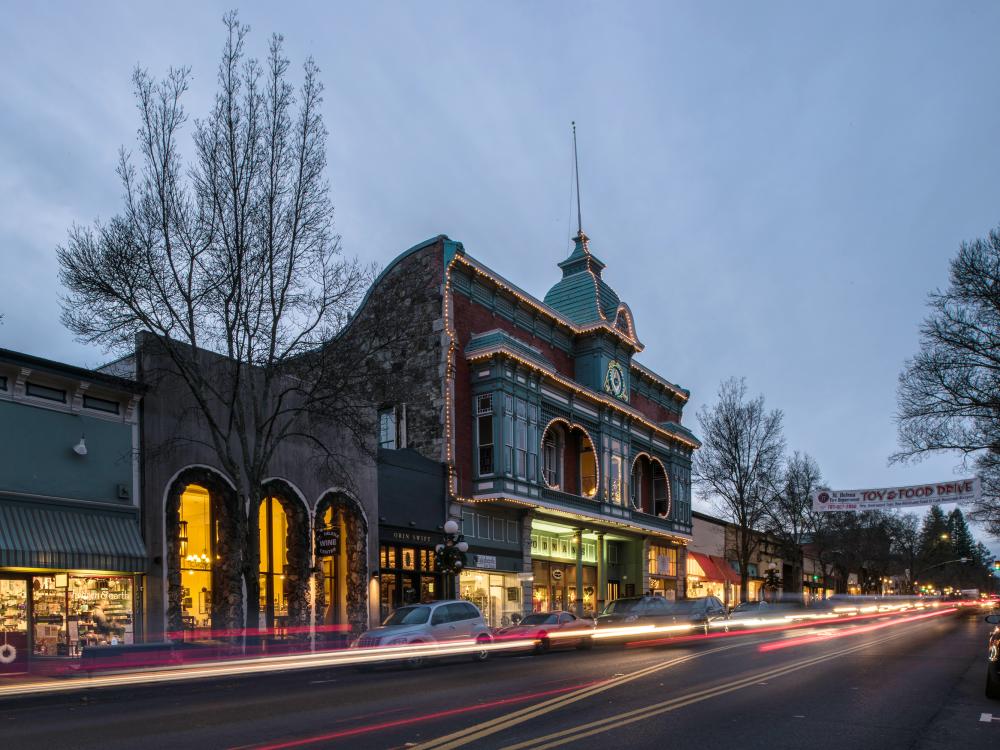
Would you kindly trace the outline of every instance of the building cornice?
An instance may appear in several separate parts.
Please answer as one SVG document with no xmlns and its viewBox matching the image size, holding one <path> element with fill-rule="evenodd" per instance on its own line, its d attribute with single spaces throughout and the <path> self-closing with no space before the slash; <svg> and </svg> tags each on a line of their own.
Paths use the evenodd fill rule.
<svg viewBox="0 0 1000 750">
<path fill-rule="evenodd" d="M 689 439 L 665 429 L 658 424 L 648 419 L 640 412 L 632 407 L 607 397 L 560 374 L 551 368 L 542 366 L 539 362 L 530 360 L 511 348 L 502 344 L 492 346 L 467 353 L 467 361 L 471 363 L 499 355 L 505 356 L 544 375 L 554 382 L 593 402 L 610 408 L 622 415 L 630 418 L 651 430 L 655 435 L 682 445 L 692 450 L 699 448 L 701 444 L 696 438 Z"/>
</svg>

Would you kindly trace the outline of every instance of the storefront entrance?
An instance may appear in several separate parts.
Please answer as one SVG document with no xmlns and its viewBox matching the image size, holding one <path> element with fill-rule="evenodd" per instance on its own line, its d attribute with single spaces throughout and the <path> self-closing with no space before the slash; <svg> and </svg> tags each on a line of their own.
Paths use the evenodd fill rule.
<svg viewBox="0 0 1000 750">
<path fill-rule="evenodd" d="M 432 601 L 440 597 L 443 590 L 441 575 L 434 570 L 434 561 L 435 551 L 431 548 L 393 544 L 381 544 L 380 549 L 380 619 L 384 620 L 392 611 L 401 606 L 414 603 Z"/>
<path fill-rule="evenodd" d="M 521 585 L 517 574 L 491 571 L 467 570 L 461 573 L 459 581 L 461 597 L 475 604 L 483 614 L 489 627 L 504 627 L 512 624 L 512 614 L 523 614 Z"/>
<path fill-rule="evenodd" d="M 28 665 L 28 633 L 29 613 L 28 582 L 27 578 L 0 578 L 0 675 L 26 672 Z"/>
<path fill-rule="evenodd" d="M 577 594 L 576 565 L 536 560 L 533 563 L 533 593 L 532 610 L 538 612 L 566 610 L 572 612 L 576 611 Z M 584 565 L 582 569 L 583 573 L 582 604 L 584 616 L 591 616 L 595 613 L 596 601 L 596 566 Z"/>
</svg>

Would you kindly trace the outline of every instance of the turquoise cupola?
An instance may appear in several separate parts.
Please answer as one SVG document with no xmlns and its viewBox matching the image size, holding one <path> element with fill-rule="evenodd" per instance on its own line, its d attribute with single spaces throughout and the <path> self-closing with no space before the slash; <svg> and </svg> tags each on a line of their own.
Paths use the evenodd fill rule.
<svg viewBox="0 0 1000 750">
<path fill-rule="evenodd" d="M 559 263 L 563 276 L 547 293 L 544 298 L 545 304 L 559 312 L 579 327 L 606 325 L 613 328 L 630 340 L 640 349 L 631 312 L 601 275 L 606 265 L 589 250 L 589 238 L 580 230 L 576 236 L 574 249 L 568 258 Z"/>
</svg>

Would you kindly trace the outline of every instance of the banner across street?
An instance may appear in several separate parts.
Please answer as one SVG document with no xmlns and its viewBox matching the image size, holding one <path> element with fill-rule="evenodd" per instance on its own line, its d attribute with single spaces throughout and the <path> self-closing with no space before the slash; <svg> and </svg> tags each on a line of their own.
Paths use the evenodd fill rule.
<svg viewBox="0 0 1000 750">
<path fill-rule="evenodd" d="M 850 490 L 823 490 L 813 493 L 812 498 L 813 509 L 821 512 L 844 511 L 860 511 L 901 507 L 928 505 L 942 503 L 972 503 L 981 500 L 981 478 L 973 478 L 900 487 Z"/>
</svg>

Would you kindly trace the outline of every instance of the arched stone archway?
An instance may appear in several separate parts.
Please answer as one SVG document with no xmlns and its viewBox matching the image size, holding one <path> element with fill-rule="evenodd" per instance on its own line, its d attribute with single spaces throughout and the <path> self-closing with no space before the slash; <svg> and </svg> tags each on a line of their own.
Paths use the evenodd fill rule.
<svg viewBox="0 0 1000 750">
<path fill-rule="evenodd" d="M 315 522 L 316 529 L 331 524 L 339 533 L 338 554 L 331 558 L 317 560 L 316 587 L 316 622 L 321 628 L 320 632 L 341 632 L 345 629 L 355 635 L 368 628 L 368 593 L 367 566 L 368 525 L 359 503 L 344 492 L 332 491 L 323 495 L 316 507 Z"/>
<path fill-rule="evenodd" d="M 242 552 L 235 515 L 238 510 L 237 492 L 222 473 L 208 467 L 198 466 L 185 469 L 174 478 L 167 490 L 165 501 L 165 523 L 167 590 L 166 622 L 168 633 L 177 634 L 206 625 L 214 631 L 243 627 Z M 182 499 L 188 489 L 195 489 L 205 502 L 207 517 L 207 540 L 197 550 L 188 548 L 186 525 L 182 525 L 181 511 Z M 202 586 L 185 585 L 183 569 L 186 565 L 188 578 L 200 578 Z M 195 564 L 208 574 L 200 576 L 194 569 Z"/>
<path fill-rule="evenodd" d="M 257 510 L 257 547 L 255 555 L 258 567 L 257 613 L 260 626 L 272 629 L 279 623 L 288 627 L 303 627 L 309 625 L 310 613 L 309 581 L 311 572 L 310 525 L 308 512 L 300 494 L 285 480 L 276 478 L 266 481 L 262 487 L 260 504 Z M 264 610 L 260 611 L 259 602 L 262 598 L 266 602 Z"/>
</svg>

